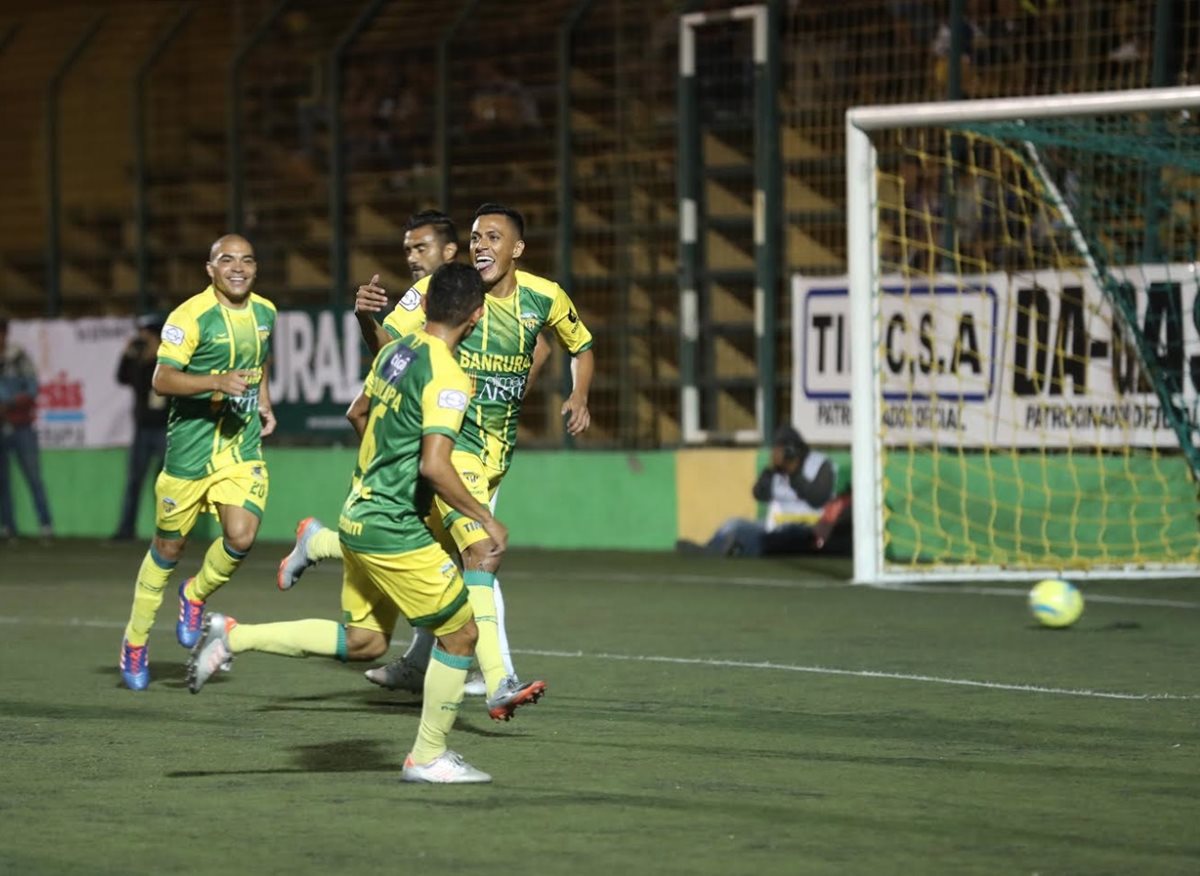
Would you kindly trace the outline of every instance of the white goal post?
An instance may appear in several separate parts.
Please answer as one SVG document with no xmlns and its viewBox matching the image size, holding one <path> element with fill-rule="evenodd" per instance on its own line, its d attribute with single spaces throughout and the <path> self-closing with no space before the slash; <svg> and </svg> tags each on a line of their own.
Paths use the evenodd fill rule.
<svg viewBox="0 0 1200 876">
<path fill-rule="evenodd" d="M 881 261 L 880 158 L 874 137 L 902 138 L 901 129 L 961 129 L 976 123 L 1054 123 L 1087 117 L 1153 118 L 1152 114 L 1200 109 L 1200 87 L 1188 87 L 851 108 L 845 116 L 846 153 L 848 294 L 854 550 L 854 580 L 859 583 L 880 584 L 941 579 L 966 580 L 1033 579 L 1050 576 L 1089 577 L 1157 577 L 1200 574 L 1194 561 L 1149 560 L 1138 554 L 1127 563 L 1109 562 L 1093 568 L 1082 562 L 994 563 L 974 558 L 967 562 L 890 562 L 887 549 L 884 458 L 888 450 L 884 420 L 883 359 L 886 330 L 880 304 L 887 282 L 912 283 L 912 276 L 898 276 Z M 1083 246 L 1069 206 L 1051 179 L 1039 188 L 1046 212 L 1053 213 L 1064 238 Z M 1064 458 L 1084 457 L 1083 450 L 1053 448 L 1041 452 L 1043 464 L 1055 465 Z M 937 283 L 967 282 L 937 268 L 925 274 L 928 295 Z M 1081 260 L 1098 273 L 1118 271 L 1122 268 L 1109 262 L 1096 267 L 1087 253 L 1079 253 Z M 1172 464 L 1180 454 L 1179 444 L 1154 454 Z M 1114 449 L 1108 446 L 1089 449 L 1089 459 L 1105 460 Z M 930 439 L 909 440 L 912 452 L 926 452 Z M 939 250 L 929 263 L 960 262 Z M 1016 136 L 1011 152 L 1017 155 L 1022 141 Z M 1040 164 L 1037 152 L 1029 145 L 1033 165 Z M 1167 258 L 1178 272 L 1180 258 Z M 1153 273 L 1143 263 L 1137 270 Z M 1120 340 L 1110 336 L 1113 349 Z M 1182 477 L 1187 463 L 1178 466 Z M 1092 278 L 1102 286 L 1109 281 Z"/>
</svg>

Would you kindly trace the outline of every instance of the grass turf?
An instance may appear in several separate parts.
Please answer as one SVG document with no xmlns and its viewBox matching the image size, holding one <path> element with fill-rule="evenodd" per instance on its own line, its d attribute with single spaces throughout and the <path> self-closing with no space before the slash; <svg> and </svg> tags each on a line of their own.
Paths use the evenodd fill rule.
<svg viewBox="0 0 1200 876">
<path fill-rule="evenodd" d="M 513 552 L 501 575 L 519 672 L 548 681 L 548 697 L 504 725 L 489 721 L 479 700 L 467 701 L 450 744 L 496 778 L 490 787 L 402 786 L 397 777 L 420 713 L 414 697 L 375 689 L 362 680 L 360 666 L 248 653 L 194 697 L 183 686 L 185 652 L 174 641 L 175 598 L 171 585 L 151 641 L 152 687 L 138 695 L 120 688 L 115 661 L 142 547 L 67 542 L 0 547 L 0 871 L 25 874 L 320 873 L 395 866 L 409 872 L 527 871 L 547 874 L 1068 873 L 1194 873 L 1200 870 L 1200 726 L 1200 592 L 1195 581 L 1087 585 L 1088 608 L 1075 628 L 1059 632 L 1037 628 L 1013 584 L 992 595 L 952 586 L 919 593 L 845 586 L 845 562 L 718 560 L 667 555 Z M 337 616 L 338 568 L 326 563 L 284 595 L 272 583 L 281 545 L 261 545 L 211 605 L 249 622 Z M 180 566 L 189 575 L 203 553 L 197 543 Z M 1170 695 L 1177 699 L 1127 699 L 1109 695 Z"/>
</svg>

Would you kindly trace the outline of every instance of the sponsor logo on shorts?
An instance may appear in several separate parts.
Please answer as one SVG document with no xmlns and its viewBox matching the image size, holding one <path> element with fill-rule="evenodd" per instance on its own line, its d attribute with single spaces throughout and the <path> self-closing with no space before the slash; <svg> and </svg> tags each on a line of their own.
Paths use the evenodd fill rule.
<svg viewBox="0 0 1200 876">
<path fill-rule="evenodd" d="M 464 393 L 460 391 L 451 389 L 444 389 L 439 393 L 437 403 L 439 408 L 461 411 L 465 411 L 468 403 L 468 396 Z"/>
<path fill-rule="evenodd" d="M 177 508 L 177 501 L 169 497 L 163 497 L 162 504 L 164 512 L 169 514 Z"/>
<path fill-rule="evenodd" d="M 264 476 L 263 469 L 261 465 L 254 465 L 251 469 L 251 473 L 253 477 L 260 479 Z"/>
<path fill-rule="evenodd" d="M 184 329 L 169 323 L 163 326 L 161 334 L 161 339 L 166 342 L 178 345 L 183 343 L 185 336 Z"/>
</svg>

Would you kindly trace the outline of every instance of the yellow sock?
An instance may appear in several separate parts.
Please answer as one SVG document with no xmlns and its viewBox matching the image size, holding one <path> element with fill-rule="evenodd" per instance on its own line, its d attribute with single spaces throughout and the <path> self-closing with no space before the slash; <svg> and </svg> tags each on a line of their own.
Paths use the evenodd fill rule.
<svg viewBox="0 0 1200 876">
<path fill-rule="evenodd" d="M 146 643 L 158 609 L 162 602 L 165 587 L 176 562 L 165 560 L 151 547 L 145 556 L 140 567 L 135 584 L 135 591 L 131 615 L 125 630 L 125 637 L 131 645 L 142 645 Z"/>
<path fill-rule="evenodd" d="M 342 559 L 342 552 L 339 534 L 336 529 L 322 528 L 312 535 L 307 544 L 307 551 L 308 559 L 316 561 L 327 559 Z"/>
<path fill-rule="evenodd" d="M 185 589 L 185 595 L 192 601 L 204 602 L 229 580 L 247 554 L 236 550 L 229 546 L 223 538 L 218 538 L 211 544 L 206 553 L 200 570 Z"/>
<path fill-rule="evenodd" d="M 492 590 L 495 577 L 493 573 L 475 570 L 463 572 L 463 577 L 467 586 L 469 600 L 479 632 L 476 647 L 476 657 L 483 675 L 488 695 L 492 695 L 506 674 L 500 645 L 494 596 Z"/>
<path fill-rule="evenodd" d="M 306 657 L 311 655 L 335 656 L 345 662 L 347 654 L 345 627 L 335 621 L 319 619 L 308 619 L 296 621 L 256 624 L 237 624 L 228 633 L 229 643 L 234 653 L 257 651 L 293 657 Z"/>
<path fill-rule="evenodd" d="M 418 764 L 429 763 L 447 750 L 446 738 L 453 725 L 463 698 L 463 686 L 471 661 L 470 657 L 451 655 L 435 646 L 425 675 L 421 718 L 416 739 L 411 754 L 413 761 Z"/>
</svg>

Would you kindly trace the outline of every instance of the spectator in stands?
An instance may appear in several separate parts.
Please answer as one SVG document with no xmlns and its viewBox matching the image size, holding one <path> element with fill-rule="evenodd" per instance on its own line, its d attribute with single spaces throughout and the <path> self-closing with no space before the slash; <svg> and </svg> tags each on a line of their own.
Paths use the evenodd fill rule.
<svg viewBox="0 0 1200 876">
<path fill-rule="evenodd" d="M 519 128 L 541 128 L 541 120 L 536 101 L 533 96 L 520 80 L 490 59 L 481 59 L 475 63 L 473 95 L 470 106 L 470 119 L 467 132 L 506 127 Z"/>
<path fill-rule="evenodd" d="M 151 314 L 139 319 L 137 332 L 127 345 L 117 366 L 117 382 L 131 388 L 134 394 L 134 435 L 128 458 L 126 484 L 120 519 L 113 537 L 114 541 L 130 541 L 134 539 L 138 506 L 146 473 L 153 463 L 159 466 L 166 455 L 167 399 L 155 392 L 152 385 L 163 322 L 162 316 Z"/>
<path fill-rule="evenodd" d="M 1132 0 L 1123 0 L 1110 11 L 1112 36 L 1111 46 L 1105 57 L 1101 80 L 1105 88 L 1132 88 L 1148 86 L 1149 63 L 1150 23 L 1146 10 L 1139 10 L 1138 4 Z"/>
<path fill-rule="evenodd" d="M 41 474 L 38 438 L 34 426 L 38 385 L 35 368 L 24 350 L 8 343 L 9 319 L 0 315 L 0 536 L 11 539 L 17 535 L 10 478 L 9 453 L 13 456 L 30 490 L 43 539 L 52 537 L 52 520 Z"/>
<path fill-rule="evenodd" d="M 727 556 L 764 556 L 815 553 L 848 553 L 850 545 L 849 493 L 835 496 L 837 476 L 835 463 L 819 451 L 811 449 L 797 430 L 784 424 L 776 432 L 772 443 L 770 464 L 762 470 L 752 489 L 753 498 L 768 505 L 765 520 L 755 521 L 735 518 L 725 521 L 704 546 L 683 539 L 675 544 L 679 551 Z"/>
</svg>

